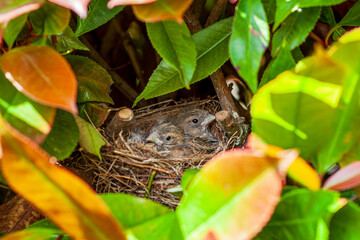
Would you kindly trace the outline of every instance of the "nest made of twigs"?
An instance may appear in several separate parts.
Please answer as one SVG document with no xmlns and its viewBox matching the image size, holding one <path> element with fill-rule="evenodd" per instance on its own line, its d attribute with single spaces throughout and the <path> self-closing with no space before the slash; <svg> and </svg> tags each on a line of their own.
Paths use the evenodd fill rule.
<svg viewBox="0 0 360 240">
<path fill-rule="evenodd" d="M 139 125 L 149 128 L 152 126 L 155 116 L 160 113 L 169 115 L 176 114 L 184 108 L 193 107 L 207 110 L 213 114 L 220 110 L 219 101 L 212 99 L 176 102 L 171 100 L 134 111 L 135 115 L 135 120 L 128 126 L 121 130 L 118 136 L 113 136 L 109 137 L 104 134 L 110 144 L 101 150 L 102 160 L 84 153 L 77 161 L 77 166 L 82 166 L 86 172 L 90 172 L 94 174 L 94 178 L 92 184 L 95 190 L 100 193 L 107 193 L 111 192 L 120 193 L 126 193 L 141 197 L 145 197 L 175 209 L 180 200 L 167 190 L 180 185 L 181 178 L 184 171 L 190 168 L 199 168 L 217 153 L 234 147 L 234 139 L 228 139 L 214 123 L 211 127 L 213 133 L 219 141 L 215 144 L 205 144 L 198 146 L 196 153 L 185 157 L 177 158 L 170 158 L 146 144 L 137 142 L 129 141 L 129 136 L 134 126 Z"/>
</svg>

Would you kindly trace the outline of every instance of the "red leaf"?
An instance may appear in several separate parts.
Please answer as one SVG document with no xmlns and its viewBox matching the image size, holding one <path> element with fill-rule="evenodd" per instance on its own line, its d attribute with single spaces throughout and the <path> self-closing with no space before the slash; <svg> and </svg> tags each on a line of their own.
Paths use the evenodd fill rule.
<svg viewBox="0 0 360 240">
<path fill-rule="evenodd" d="M 58 53 L 49 47 L 43 46 L 28 46 L 24 47 L 19 47 L 4 54 L 0 60 L 0 65 L 6 77 L 18 90 L 34 100 L 42 104 L 54 107 L 58 107 L 75 114 L 77 113 L 76 99 L 77 87 L 76 77 L 67 61 Z"/>
<path fill-rule="evenodd" d="M 107 7 L 111 9 L 112 8 L 116 6 L 125 5 L 131 5 L 146 4 L 151 3 L 156 1 L 158 0 L 110 0 L 107 5 Z"/>
<path fill-rule="evenodd" d="M 351 163 L 340 169 L 331 176 L 326 180 L 323 186 L 323 189 L 330 189 L 338 191 L 341 191 L 356 187 L 360 184 L 360 161 L 356 161 Z"/>
<path fill-rule="evenodd" d="M 66 8 L 70 9 L 80 16 L 80 18 L 85 19 L 87 15 L 87 11 L 88 9 L 87 7 L 89 3 L 92 0 L 49 0 L 49 1 Z"/>
<path fill-rule="evenodd" d="M 13 19 L 25 13 L 33 11 L 39 8 L 43 2 L 43 0 L 29 0 L 22 4 L 17 4 L 15 1 L 3 0 L 1 1 L 0 2 L 0 24 L 6 22 L 8 22 Z"/>
</svg>

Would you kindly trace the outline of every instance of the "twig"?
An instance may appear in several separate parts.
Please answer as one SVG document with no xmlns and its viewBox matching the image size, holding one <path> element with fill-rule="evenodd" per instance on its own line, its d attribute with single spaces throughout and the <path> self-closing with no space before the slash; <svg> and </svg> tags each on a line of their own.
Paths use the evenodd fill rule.
<svg viewBox="0 0 360 240">
<path fill-rule="evenodd" d="M 229 0 L 217 0 L 212 9 L 208 18 L 207 19 L 206 24 L 205 22 L 204 28 L 205 28 L 214 23 L 218 20 L 222 12 L 228 1 Z"/>
</svg>

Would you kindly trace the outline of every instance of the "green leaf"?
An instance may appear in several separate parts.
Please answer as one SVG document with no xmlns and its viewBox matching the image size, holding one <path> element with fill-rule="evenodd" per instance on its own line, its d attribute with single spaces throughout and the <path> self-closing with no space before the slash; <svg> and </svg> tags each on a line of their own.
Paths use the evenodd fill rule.
<svg viewBox="0 0 360 240">
<path fill-rule="evenodd" d="M 353 6 L 341 20 L 338 24 L 338 26 L 360 26 L 360 17 L 359 13 L 360 9 L 360 3 L 358 0 Z"/>
<path fill-rule="evenodd" d="M 279 75 L 273 80 L 263 86 L 253 98 L 252 103 L 253 131 L 266 142 L 286 149 L 291 148 L 299 148 L 302 156 L 306 158 L 318 151 L 320 148 L 330 137 L 334 119 L 337 106 L 341 96 L 342 88 L 341 84 L 345 76 L 343 68 L 330 59 L 320 55 L 306 58 L 298 63 L 295 68 L 295 73 L 286 71 Z"/>
<path fill-rule="evenodd" d="M 112 104 L 114 103 L 109 95 L 110 87 L 113 82 L 111 77 L 105 69 L 91 59 L 81 56 L 71 55 L 66 57 L 67 61 L 69 62 L 76 76 L 79 85 L 78 89 L 77 102 L 82 103 L 91 101 L 94 102 L 104 102 Z"/>
<path fill-rule="evenodd" d="M 120 6 L 109 9 L 107 7 L 107 1 L 101 0 L 92 0 L 89 4 L 89 8 L 86 19 L 81 19 L 79 16 L 77 19 L 77 26 L 75 32 L 76 35 L 79 36 L 83 34 L 93 30 L 104 24 L 110 20 L 124 8 L 124 6 Z"/>
<path fill-rule="evenodd" d="M 228 43 L 231 32 L 231 26 L 232 18 L 227 18 L 212 25 L 193 35 L 197 50 L 197 58 L 196 69 L 190 84 L 194 83 L 203 79 L 215 71 L 229 59 L 228 50 Z M 175 91 L 179 89 L 183 88 L 183 84 L 177 71 L 164 61 L 162 61 L 151 76 L 147 85 L 142 93 L 137 98 L 134 103 L 134 107 L 137 102 L 144 98 L 145 99 L 149 99 Z"/>
<path fill-rule="evenodd" d="M 79 130 L 73 115 L 65 111 L 58 109 L 56 114 L 55 121 L 51 130 L 51 131 L 45 140 L 41 145 L 42 148 L 47 151 L 50 155 L 55 157 L 59 160 L 62 160 L 70 156 L 76 147 L 79 140 Z"/>
<path fill-rule="evenodd" d="M 73 50 L 82 50 L 89 51 L 89 50 L 77 37 L 69 26 L 67 26 L 63 32 L 57 35 L 56 36 L 56 43 L 55 47 L 58 52 L 65 52 Z M 51 39 L 50 36 L 49 39 Z"/>
<path fill-rule="evenodd" d="M 330 234 L 329 239 L 332 240 L 344 239 L 349 240 L 357 240 L 360 235 L 360 210 L 359 206 L 352 202 L 348 202 L 348 204 L 335 213 L 330 223 Z"/>
<path fill-rule="evenodd" d="M 272 48 L 271 52 L 272 56 L 276 56 L 280 50 L 282 48 L 286 46 L 292 50 L 298 46 L 303 42 L 304 42 L 309 33 L 314 27 L 320 15 L 321 8 L 306 8 L 301 11 L 297 11 L 293 13 L 288 17 L 286 19 L 284 23 L 275 33 L 273 37 Z"/>
<path fill-rule="evenodd" d="M 265 71 L 263 75 L 260 83 L 260 87 L 276 77 L 278 74 L 295 66 L 295 62 L 291 53 L 289 50 L 290 49 L 282 48 L 277 56 L 271 60 Z"/>
<path fill-rule="evenodd" d="M 277 5 L 275 18 L 275 22 L 273 28 L 274 31 L 289 15 L 297 10 L 304 8 L 312 7 L 329 6 L 338 4 L 347 0 L 290 0 L 292 1 L 286 0 L 276 0 L 276 5 Z"/>
<path fill-rule="evenodd" d="M 334 212 L 340 208 L 339 193 L 336 192 L 324 191 L 313 192 L 306 189 L 300 189 L 298 190 L 294 190 L 284 195 L 276 208 L 274 213 L 270 221 L 260 234 L 258 235 L 258 239 L 283 239 L 302 240 L 307 239 L 328 240 L 328 231 L 327 224 Z M 272 237 L 266 237 L 270 235 Z"/>
<path fill-rule="evenodd" d="M 264 9 L 265 10 L 267 19 L 269 24 L 273 23 L 275 19 L 276 2 L 276 0 L 262 0 L 262 2 Z"/>
<path fill-rule="evenodd" d="M 146 24 L 148 34 L 152 44 L 159 54 L 167 63 L 178 71 L 181 79 L 185 87 L 188 88 L 196 67 L 196 46 L 194 41 L 185 23 L 180 24 L 174 21 L 161 21 L 163 22 L 151 23 Z"/>
<path fill-rule="evenodd" d="M 178 240 L 183 239 L 180 230 L 175 213 L 168 208 L 159 204 L 146 199 L 124 194 L 102 194 L 101 197 L 109 207 L 118 221 L 119 221 L 126 230 L 129 239 L 147 239 L 151 240 L 162 239 L 173 239 Z"/>
<path fill-rule="evenodd" d="M 269 43 L 269 29 L 264 9 L 260 0 L 244 0 L 239 2 L 236 11 L 233 26 L 233 33 L 230 40 L 230 57 L 231 61 L 236 68 L 239 68 L 238 72 L 248 85 L 253 93 L 257 92 L 258 82 L 258 72 L 262 56 Z"/>
<path fill-rule="evenodd" d="M 3 36 L 5 41 L 9 48 L 11 48 L 13 45 L 19 34 L 25 25 L 27 21 L 28 17 L 28 14 L 24 14 L 12 20 L 8 23 Z"/>
<path fill-rule="evenodd" d="M 55 109 L 35 102 L 16 90 L 16 88 L 7 80 L 2 72 L 0 72 L 0 112 L 3 118 L 7 120 L 10 124 L 22 133 L 31 139 L 36 142 L 41 142 L 50 131 L 54 120 L 55 114 Z"/>
<path fill-rule="evenodd" d="M 95 155 L 99 157 L 101 160 L 100 148 L 105 145 L 105 142 L 100 134 L 91 124 L 87 122 L 83 119 L 75 115 L 75 119 L 79 129 L 80 133 L 79 143 L 81 147 L 82 147 L 90 153 Z"/>
<path fill-rule="evenodd" d="M 339 105 L 336 112 L 335 121 L 332 130 L 332 135 L 329 141 L 325 145 L 319 154 L 316 163 L 319 173 L 324 173 L 333 165 L 340 160 L 344 153 L 346 153 L 355 143 L 356 135 L 358 131 L 358 124 L 355 120 L 360 113 L 359 103 L 360 97 L 360 81 L 359 77 L 360 71 L 360 58 L 352 54 L 355 52 L 360 51 L 360 31 L 356 32 L 352 32 L 346 37 L 351 37 L 350 34 L 354 36 L 358 35 L 358 40 L 356 41 L 343 44 L 338 44 L 333 47 L 331 53 L 332 53 L 331 58 L 346 67 L 347 74 L 343 84 L 343 90 Z"/>
<path fill-rule="evenodd" d="M 46 35 L 55 35 L 60 33 L 64 31 L 70 20 L 71 15 L 70 10 L 57 5 L 50 2 L 46 2 L 41 8 L 29 14 L 29 18 L 31 23 L 33 27 L 39 34 Z"/>
<path fill-rule="evenodd" d="M 78 104 L 79 114 L 79 116 L 83 118 L 83 119 L 87 119 L 90 118 L 92 125 L 93 123 L 96 127 L 100 127 L 105 121 L 111 110 L 110 108 L 106 106 L 107 105 L 103 103 L 91 102 L 86 102 L 82 104 Z"/>
</svg>

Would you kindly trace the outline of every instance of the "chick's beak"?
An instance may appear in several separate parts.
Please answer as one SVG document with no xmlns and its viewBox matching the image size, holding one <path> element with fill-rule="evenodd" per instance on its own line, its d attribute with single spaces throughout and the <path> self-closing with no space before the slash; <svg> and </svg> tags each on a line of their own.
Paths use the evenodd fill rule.
<svg viewBox="0 0 360 240">
<path fill-rule="evenodd" d="M 154 133 L 152 133 L 146 138 L 146 142 L 151 142 L 157 144 L 162 144 L 162 142 L 159 138 L 158 134 Z"/>
<path fill-rule="evenodd" d="M 201 124 L 202 126 L 206 126 L 210 123 L 215 120 L 215 116 L 211 114 L 210 113 L 207 117 L 206 116 L 204 120 Z"/>
</svg>

